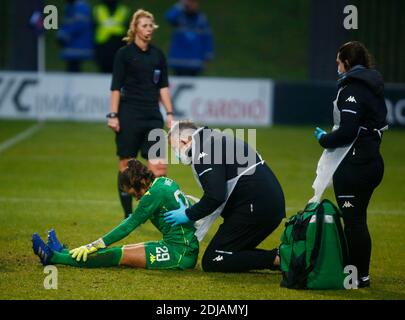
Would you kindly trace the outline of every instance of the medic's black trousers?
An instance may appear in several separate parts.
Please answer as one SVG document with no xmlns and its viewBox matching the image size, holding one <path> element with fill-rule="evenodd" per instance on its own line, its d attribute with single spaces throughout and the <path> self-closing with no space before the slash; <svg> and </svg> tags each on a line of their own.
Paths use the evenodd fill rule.
<svg viewBox="0 0 405 320">
<path fill-rule="evenodd" d="M 337 203 L 343 214 L 345 227 L 345 234 L 347 238 L 349 253 L 349 264 L 356 266 L 358 271 L 358 278 L 369 276 L 369 268 L 371 253 L 371 240 L 367 224 L 367 208 L 371 197 L 375 189 L 380 183 L 382 179 L 384 171 L 384 165 L 383 160 L 380 154 L 363 162 L 359 162 L 353 161 L 355 150 L 350 150 L 348 155 L 340 164 L 333 177 L 333 183 Z"/>
<path fill-rule="evenodd" d="M 254 175 L 241 177 L 226 205 L 222 214 L 224 221 L 211 241 L 206 250 L 202 259 L 202 266 L 204 271 L 217 272 L 243 272 L 251 270 L 274 269 L 273 262 L 277 254 L 277 248 L 271 250 L 257 249 L 256 247 L 272 233 L 280 224 L 285 215 L 285 200 L 281 186 L 270 168 L 265 165 L 259 165 Z"/>
</svg>

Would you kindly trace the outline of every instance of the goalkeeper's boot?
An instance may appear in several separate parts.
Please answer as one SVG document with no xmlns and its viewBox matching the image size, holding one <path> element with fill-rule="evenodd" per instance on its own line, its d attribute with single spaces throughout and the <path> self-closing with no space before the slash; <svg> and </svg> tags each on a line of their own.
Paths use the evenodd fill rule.
<svg viewBox="0 0 405 320">
<path fill-rule="evenodd" d="M 54 229 L 50 229 L 52 230 L 48 231 L 48 239 L 47 244 L 53 251 L 60 252 L 66 247 L 62 245 L 62 244 L 57 238 L 56 233 Z"/>
<path fill-rule="evenodd" d="M 34 253 L 39 257 L 42 264 L 45 265 L 50 265 L 51 263 L 51 259 L 53 255 L 53 252 L 51 248 L 47 246 L 37 233 L 34 233 L 32 237 L 32 245 Z"/>
</svg>

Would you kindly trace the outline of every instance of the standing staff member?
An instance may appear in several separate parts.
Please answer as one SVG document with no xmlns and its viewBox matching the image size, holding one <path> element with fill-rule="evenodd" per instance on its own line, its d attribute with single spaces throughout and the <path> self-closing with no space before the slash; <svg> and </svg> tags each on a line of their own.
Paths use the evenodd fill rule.
<svg viewBox="0 0 405 320">
<path fill-rule="evenodd" d="M 102 0 L 93 7 L 93 16 L 95 27 L 95 35 L 94 39 L 95 43 L 95 60 L 99 68 L 100 72 L 107 73 L 112 73 L 113 71 L 114 56 L 118 49 L 123 46 L 122 39 L 126 32 L 126 28 L 129 22 L 130 16 L 130 12 L 128 7 L 117 0 Z"/>
<path fill-rule="evenodd" d="M 61 27 L 58 29 L 57 36 L 58 41 L 62 48 L 61 54 L 61 58 L 66 61 L 66 72 L 82 72 L 82 63 L 93 58 L 93 29 L 91 9 L 86 1 L 78 0 L 66 0 L 67 4 L 64 11 L 63 23 Z"/>
<path fill-rule="evenodd" d="M 168 87 L 168 80 L 166 59 L 162 51 L 150 43 L 153 33 L 157 26 L 151 13 L 140 9 L 134 13 L 125 40 L 128 44 L 118 50 L 115 57 L 111 89 L 111 112 L 107 114 L 108 126 L 116 132 L 116 138 L 117 154 L 119 158 L 119 168 L 120 172 L 125 170 L 129 158 L 135 158 L 140 150 L 143 158 L 148 160 L 148 167 L 156 177 L 166 175 L 167 166 L 156 157 L 155 159 L 148 159 L 148 152 L 153 143 L 148 141 L 148 133 L 155 128 L 163 128 L 163 119 L 159 109 L 159 99 L 167 111 L 167 127 L 171 126 L 173 110 Z M 132 213 L 132 201 L 131 196 L 122 191 L 118 186 L 120 198 L 126 217 Z"/>
<path fill-rule="evenodd" d="M 367 225 L 367 208 L 374 189 L 379 185 L 383 178 L 384 165 L 380 150 L 380 146 L 383 132 L 387 127 L 386 117 L 387 111 L 384 96 L 384 86 L 381 74 L 373 68 L 369 52 L 361 42 L 353 41 L 340 46 L 337 56 L 339 78 L 338 83 L 339 90 L 335 102 L 334 118 L 335 122 L 335 129 L 330 134 L 319 128 L 315 130 L 315 135 L 322 147 L 331 148 L 350 147 L 349 151 L 333 175 L 333 182 L 336 199 L 339 206 L 343 213 L 345 226 L 345 233 L 348 241 L 350 264 L 356 266 L 358 271 L 358 287 L 366 287 L 370 286 L 369 273 L 369 268 L 371 253 L 371 240 Z"/>
<path fill-rule="evenodd" d="M 219 272 L 243 272 L 251 270 L 268 269 L 277 269 L 279 264 L 278 249 L 269 250 L 255 248 L 276 229 L 285 215 L 285 203 L 282 189 L 277 179 L 272 171 L 257 153 L 248 144 L 243 141 L 207 128 L 197 128 L 192 122 L 179 122 L 174 125 L 170 132 L 169 140 L 173 148 L 183 164 L 191 164 L 195 178 L 202 188 L 204 193 L 200 201 L 188 209 L 181 205 L 179 209 L 167 212 L 164 219 L 173 226 L 198 220 L 196 236 L 201 240 L 198 224 L 200 219 L 213 215 L 213 220 L 220 213 L 224 221 L 208 246 L 202 259 L 202 267 L 204 271 Z M 240 163 L 242 159 L 247 155 L 248 160 L 244 163 Z"/>
<path fill-rule="evenodd" d="M 181 0 L 169 9 L 165 14 L 166 20 L 174 29 L 171 40 L 168 59 L 169 65 L 173 70 L 176 75 L 183 76 L 196 76 L 201 74 L 204 70 L 208 62 L 212 60 L 214 55 L 213 35 L 206 15 L 199 9 L 199 4 L 197 0 Z"/>
</svg>

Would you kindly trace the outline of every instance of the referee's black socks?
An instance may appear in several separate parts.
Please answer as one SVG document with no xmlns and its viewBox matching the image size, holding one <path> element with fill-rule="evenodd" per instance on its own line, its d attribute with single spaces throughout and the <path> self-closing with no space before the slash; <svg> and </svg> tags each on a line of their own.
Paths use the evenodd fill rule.
<svg viewBox="0 0 405 320">
<path fill-rule="evenodd" d="M 132 196 L 128 194 L 121 190 L 119 182 L 119 178 L 120 172 L 118 172 L 118 185 L 117 183 L 118 188 L 118 192 L 121 204 L 124 211 L 125 217 L 126 219 L 132 212 Z"/>
</svg>

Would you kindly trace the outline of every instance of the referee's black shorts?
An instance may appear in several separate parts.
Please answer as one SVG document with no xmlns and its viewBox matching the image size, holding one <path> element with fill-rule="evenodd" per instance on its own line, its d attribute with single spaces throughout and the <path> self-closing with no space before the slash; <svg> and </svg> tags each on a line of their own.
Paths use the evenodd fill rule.
<svg viewBox="0 0 405 320">
<path fill-rule="evenodd" d="M 148 134 L 154 129 L 163 129 L 164 125 L 162 116 L 159 110 L 155 110 L 152 112 L 146 108 L 143 110 L 140 108 L 131 108 L 124 104 L 120 104 L 119 113 L 120 131 L 116 135 L 115 139 L 117 150 L 117 156 L 121 158 L 136 158 L 140 150 L 141 156 L 145 159 L 149 159 L 148 154 L 149 150 L 157 141 L 148 141 Z M 162 156 L 158 152 L 157 157 Z"/>
</svg>

